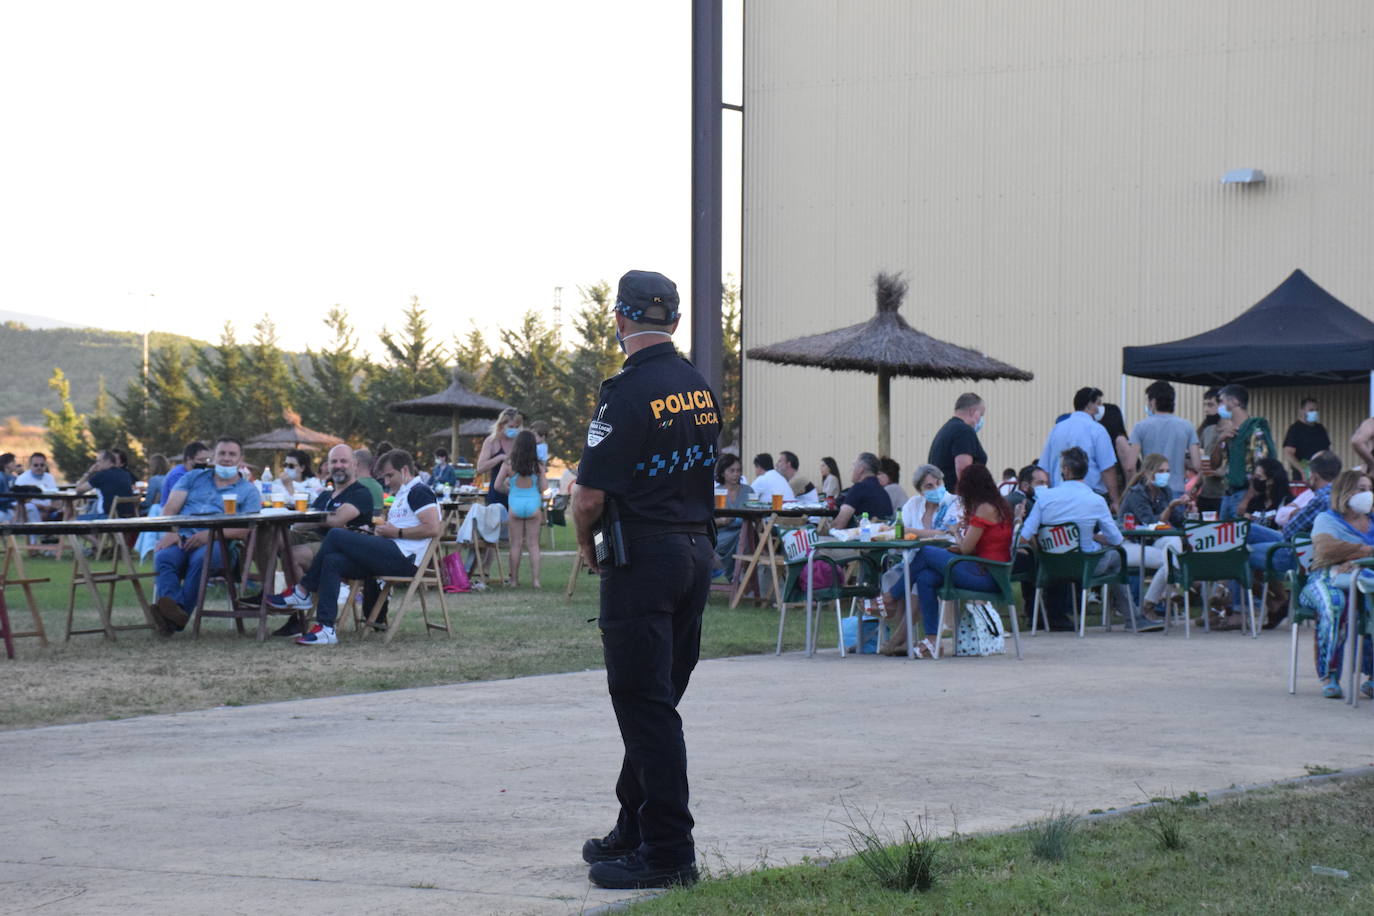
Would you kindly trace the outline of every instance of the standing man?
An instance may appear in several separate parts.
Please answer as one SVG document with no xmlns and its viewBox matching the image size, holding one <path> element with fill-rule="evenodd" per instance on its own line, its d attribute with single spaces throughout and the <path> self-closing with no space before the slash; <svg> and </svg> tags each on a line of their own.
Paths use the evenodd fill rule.
<svg viewBox="0 0 1374 916">
<path fill-rule="evenodd" d="M 1226 494 L 1221 503 L 1220 518 L 1224 520 L 1236 517 L 1249 486 L 1249 480 L 1258 462 L 1265 457 L 1275 457 L 1276 451 L 1267 422 L 1264 418 L 1251 416 L 1248 412 L 1248 390 L 1240 384 L 1228 384 L 1220 390 L 1218 411 L 1222 420 L 1215 450 L 1211 458 L 1214 467 L 1225 465 Z"/>
<path fill-rule="evenodd" d="M 951 491 L 956 491 L 958 477 L 968 465 L 975 463 L 986 464 L 987 456 L 976 433 L 983 428 L 986 405 L 981 397 L 973 393 L 963 393 L 956 399 L 953 415 L 937 432 L 930 446 L 927 463 L 940 468 Z"/>
<path fill-rule="evenodd" d="M 1148 416 L 1136 424 L 1129 436 L 1130 444 L 1136 447 L 1137 455 L 1161 454 L 1168 460 L 1170 468 L 1170 489 L 1174 500 L 1182 495 L 1186 486 L 1185 462 L 1188 470 L 1201 471 L 1201 452 L 1197 433 L 1190 423 L 1175 415 L 1175 389 L 1168 381 L 1158 380 L 1146 388 Z M 1130 467 L 1127 473 L 1134 473 L 1134 467 Z"/>
<path fill-rule="evenodd" d="M 1121 487 L 1115 468 L 1117 457 L 1110 435 L 1099 421 L 1105 413 L 1102 390 L 1092 387 L 1083 387 L 1076 392 L 1073 400 L 1074 412 L 1053 427 L 1047 439 L 1038 464 L 1050 474 L 1052 486 L 1058 486 L 1063 481 L 1060 457 L 1067 449 L 1080 448 L 1089 462 L 1086 472 L 1081 479 L 1088 488 L 1105 497 L 1113 511 L 1119 502 Z"/>
<path fill-rule="evenodd" d="M 590 570 L 601 573 L 600 626 L 610 696 L 625 748 L 616 793 L 620 808 L 615 827 L 604 838 L 587 840 L 582 851 L 593 884 L 611 889 L 644 888 L 693 883 L 697 879 L 682 724 L 677 708 L 699 656 L 702 617 L 714 558 L 713 475 L 720 424 L 716 397 L 698 371 L 677 353 L 670 339 L 679 322 L 679 297 L 675 284 L 660 273 L 635 270 L 620 278 L 615 307 L 616 335 L 628 357 L 619 373 L 602 384 L 597 412 L 589 426 L 573 498 L 573 514 L 581 557 Z M 603 528 L 608 542 L 618 515 L 626 555 L 597 561 L 593 530 Z"/>
<path fill-rule="evenodd" d="M 1287 429 L 1282 445 L 1285 463 L 1294 473 L 1293 480 L 1304 480 L 1307 463 L 1316 453 L 1330 449 L 1331 443 L 1329 434 L 1319 420 L 1319 406 L 1316 398 L 1306 397 L 1301 403 L 1297 420 Z"/>
</svg>

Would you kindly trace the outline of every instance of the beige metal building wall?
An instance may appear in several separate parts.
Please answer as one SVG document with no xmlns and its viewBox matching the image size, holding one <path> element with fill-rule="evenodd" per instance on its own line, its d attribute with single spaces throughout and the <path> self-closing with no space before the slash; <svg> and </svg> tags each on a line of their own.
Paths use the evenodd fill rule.
<svg viewBox="0 0 1374 916">
<path fill-rule="evenodd" d="M 746 0 L 745 13 L 743 333 L 746 347 L 857 323 L 873 314 L 872 275 L 880 269 L 905 271 L 913 287 L 902 313 L 913 326 L 1035 372 L 1033 383 L 893 383 L 893 453 L 906 469 L 924 460 L 931 436 L 960 392 L 973 387 L 990 402 L 983 440 L 995 471 L 1034 459 L 1055 416 L 1070 409 L 1073 390 L 1090 383 L 1120 401 L 1121 347 L 1187 337 L 1231 319 L 1299 268 L 1363 315 L 1374 312 L 1374 4 L 1363 0 L 942 0 Z M 822 454 L 838 457 L 846 478 L 853 454 L 876 446 L 876 379 L 745 361 L 745 453 L 793 449 L 809 472 Z M 1342 441 L 1368 409 L 1368 386 L 1321 388 L 1327 428 Z M 1257 396 L 1280 436 L 1295 412 L 1297 391 Z M 1241 166 L 1265 170 L 1267 184 L 1221 185 L 1222 173 Z M 1144 381 L 1131 380 L 1123 406 L 1129 426 L 1142 416 Z M 1180 413 L 1195 420 L 1201 412 L 1196 389 L 1184 389 Z"/>
</svg>

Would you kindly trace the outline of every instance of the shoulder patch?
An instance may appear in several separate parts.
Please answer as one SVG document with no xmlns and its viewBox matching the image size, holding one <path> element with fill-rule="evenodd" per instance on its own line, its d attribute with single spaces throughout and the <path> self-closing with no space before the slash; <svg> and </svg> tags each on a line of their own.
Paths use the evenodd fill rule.
<svg viewBox="0 0 1374 916">
<path fill-rule="evenodd" d="M 613 431 L 612 425 L 603 420 L 607 405 L 603 403 L 596 417 L 589 425 L 586 440 L 587 446 L 594 448 L 607 438 Z"/>
</svg>

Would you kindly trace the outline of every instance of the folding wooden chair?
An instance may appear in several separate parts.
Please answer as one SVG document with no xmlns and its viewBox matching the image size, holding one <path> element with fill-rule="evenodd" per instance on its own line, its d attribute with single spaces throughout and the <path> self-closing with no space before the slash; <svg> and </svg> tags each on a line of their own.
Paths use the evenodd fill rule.
<svg viewBox="0 0 1374 916">
<path fill-rule="evenodd" d="M 114 497 L 106 518 L 113 519 L 124 517 L 119 511 L 122 506 L 132 506 L 134 511 L 130 514 L 137 517 L 142 498 L 136 496 Z M 114 551 L 114 538 L 126 536 L 121 533 L 104 532 L 97 537 L 94 548 L 94 559 L 98 561 L 104 558 L 105 550 L 109 549 L 113 559 Z"/>
<path fill-rule="evenodd" d="M 452 639 L 453 633 L 444 592 L 439 557 L 439 537 L 431 539 L 413 575 L 377 577 L 382 585 L 376 600 L 368 612 L 367 620 L 354 624 L 360 628 L 361 638 L 366 638 L 376 621 L 382 608 L 396 585 L 403 584 L 407 587 L 399 605 L 391 609 L 383 643 L 388 643 L 394 638 L 412 598 L 418 596 L 428 638 L 431 630 L 442 630 Z M 425 589 L 434 588 L 437 592 L 444 624 L 430 622 Z"/>
<path fill-rule="evenodd" d="M 44 648 L 48 646 L 44 625 L 31 586 L 50 582 L 48 578 L 29 577 L 24 570 L 22 552 L 16 538 L 11 535 L 4 538 L 4 556 L 3 565 L 0 569 L 0 612 L 3 616 L 4 641 L 8 657 L 13 658 L 13 638 L 37 637 Z M 5 593 L 6 588 L 13 585 L 22 588 L 34 627 L 33 631 L 15 632 L 8 617 Z"/>
</svg>

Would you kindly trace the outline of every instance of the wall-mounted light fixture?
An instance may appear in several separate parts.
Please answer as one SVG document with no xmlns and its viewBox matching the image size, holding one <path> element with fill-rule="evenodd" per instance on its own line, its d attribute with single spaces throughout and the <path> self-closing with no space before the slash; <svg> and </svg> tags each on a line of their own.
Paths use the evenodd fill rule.
<svg viewBox="0 0 1374 916">
<path fill-rule="evenodd" d="M 1228 184 L 1261 184 L 1266 182 L 1266 175 L 1262 170 L 1250 168 L 1228 170 L 1221 178 L 1221 183 Z"/>
</svg>

